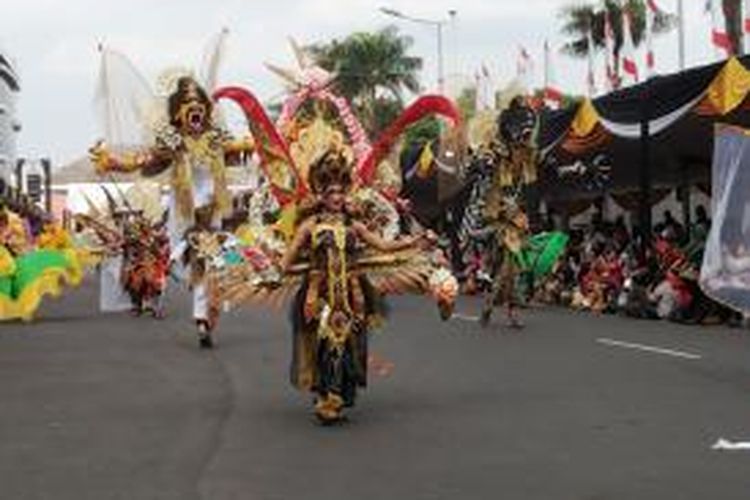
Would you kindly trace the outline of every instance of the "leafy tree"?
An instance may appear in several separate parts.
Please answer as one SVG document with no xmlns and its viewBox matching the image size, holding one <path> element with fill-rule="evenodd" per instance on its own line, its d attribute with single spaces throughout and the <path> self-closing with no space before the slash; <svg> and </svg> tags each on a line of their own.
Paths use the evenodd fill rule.
<svg viewBox="0 0 750 500">
<path fill-rule="evenodd" d="M 476 112 L 477 87 L 471 86 L 464 88 L 456 100 L 456 104 L 461 113 L 462 119 L 466 124 L 473 116 Z"/>
<path fill-rule="evenodd" d="M 361 118 L 364 125 L 371 132 L 378 131 L 383 121 L 378 116 L 384 105 L 392 110 L 393 102 L 386 104 L 389 98 L 403 108 L 403 97 L 405 92 L 417 93 L 420 89 L 418 74 L 422 67 L 422 59 L 409 54 L 414 41 L 410 37 L 401 35 L 396 27 L 390 26 L 376 32 L 360 32 L 352 34 L 340 41 L 335 39 L 328 43 L 311 46 L 310 50 L 317 63 L 323 68 L 336 74 L 335 86 L 337 92 L 350 100 Z M 387 101 L 378 103 L 382 98 Z"/>
</svg>

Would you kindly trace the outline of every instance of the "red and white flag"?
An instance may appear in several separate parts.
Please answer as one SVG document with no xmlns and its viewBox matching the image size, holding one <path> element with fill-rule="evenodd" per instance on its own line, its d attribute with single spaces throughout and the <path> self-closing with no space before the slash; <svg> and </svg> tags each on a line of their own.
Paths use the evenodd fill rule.
<svg viewBox="0 0 750 500">
<path fill-rule="evenodd" d="M 716 51 L 719 58 L 724 59 L 730 57 L 734 52 L 731 40 L 726 29 L 726 22 L 722 2 L 722 0 L 710 0 L 710 9 L 712 21 L 711 41 Z"/>
<path fill-rule="evenodd" d="M 653 46 L 653 39 L 656 16 L 659 14 L 660 10 L 654 0 L 646 0 L 646 31 L 645 35 L 646 45 L 646 57 L 647 79 L 654 75 L 655 71 L 655 58 Z"/>
<path fill-rule="evenodd" d="M 609 91 L 619 88 L 619 77 L 615 68 L 614 62 L 615 58 L 614 50 L 615 46 L 615 41 L 614 32 L 611 23 L 609 14 L 606 10 L 604 16 L 605 27 L 604 25 L 605 53 L 606 80 Z"/>
<path fill-rule="evenodd" d="M 548 42 L 545 40 L 544 49 L 544 101 L 548 106 L 558 108 L 561 106 L 563 98 L 563 94 L 559 87 L 558 87 L 553 66 L 551 51 Z"/>
<path fill-rule="evenodd" d="M 621 48 L 622 56 L 621 63 L 623 74 L 630 76 L 634 82 L 638 82 L 639 78 L 638 69 L 638 65 L 635 56 L 635 46 L 633 40 L 631 27 L 632 25 L 632 20 L 630 12 L 623 8 L 622 15 L 623 43 Z"/>
</svg>

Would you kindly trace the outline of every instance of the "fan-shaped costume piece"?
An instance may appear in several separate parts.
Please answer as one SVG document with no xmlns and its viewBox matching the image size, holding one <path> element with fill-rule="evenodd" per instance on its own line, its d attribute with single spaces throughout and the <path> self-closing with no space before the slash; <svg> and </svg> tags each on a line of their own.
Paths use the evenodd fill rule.
<svg viewBox="0 0 750 500">
<path fill-rule="evenodd" d="M 75 249 L 67 245 L 55 246 L 51 245 L 53 238 L 47 237 L 48 248 L 30 249 L 20 219 L 14 214 L 6 211 L 3 215 L 7 220 L 0 232 L 0 321 L 5 321 L 19 319 L 27 321 L 32 319 L 46 294 L 55 297 L 61 295 L 63 285 L 77 286 L 82 278 L 82 269 Z"/>
</svg>

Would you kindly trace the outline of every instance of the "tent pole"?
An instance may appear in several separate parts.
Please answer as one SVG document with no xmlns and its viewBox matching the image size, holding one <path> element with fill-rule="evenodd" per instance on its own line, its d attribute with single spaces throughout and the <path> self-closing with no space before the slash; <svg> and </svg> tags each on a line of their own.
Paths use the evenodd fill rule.
<svg viewBox="0 0 750 500">
<path fill-rule="evenodd" d="M 650 246 L 652 229 L 651 224 L 651 154 L 651 142 L 649 126 L 650 108 L 651 78 L 643 84 L 641 94 L 640 105 L 641 125 L 640 130 L 641 134 L 640 139 L 641 159 L 639 173 L 640 188 L 639 211 L 639 223 L 642 239 L 642 252 L 645 254 L 647 248 Z"/>
<path fill-rule="evenodd" d="M 680 167 L 681 176 L 682 196 L 683 225 L 688 233 L 691 223 L 691 187 L 688 174 L 688 165 L 683 161 Z"/>
<path fill-rule="evenodd" d="M 48 214 L 52 214 L 52 177 L 51 162 L 49 158 L 43 158 L 41 162 L 44 174 L 44 188 L 45 196 L 44 200 L 45 204 L 45 210 Z"/>
</svg>

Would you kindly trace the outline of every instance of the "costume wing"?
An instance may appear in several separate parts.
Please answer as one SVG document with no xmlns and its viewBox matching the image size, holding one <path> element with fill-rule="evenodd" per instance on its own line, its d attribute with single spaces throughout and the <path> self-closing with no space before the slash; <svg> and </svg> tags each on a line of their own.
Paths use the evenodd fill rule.
<svg viewBox="0 0 750 500">
<path fill-rule="evenodd" d="M 292 297 L 299 287 L 302 281 L 302 274 L 286 274 L 280 278 L 261 271 L 249 263 L 241 263 L 213 273 L 210 278 L 211 282 L 212 296 L 218 305 L 224 305 L 230 308 L 245 304 L 269 306 L 279 310 L 284 303 Z"/>
<path fill-rule="evenodd" d="M 392 295 L 408 293 L 423 293 L 429 290 L 430 277 L 436 268 L 428 257 L 420 250 L 414 249 L 398 252 L 385 254 L 381 253 L 366 255 L 358 259 L 355 266 L 358 271 L 365 273 L 379 293 Z"/>
<path fill-rule="evenodd" d="M 358 166 L 358 176 L 364 185 L 369 185 L 374 177 L 378 165 L 387 155 L 397 140 L 406 130 L 409 126 L 432 114 L 436 114 L 447 118 L 457 125 L 460 121 L 460 113 L 457 107 L 446 97 L 435 95 L 428 95 L 421 97 L 406 109 L 382 134 L 369 153 Z"/>
<path fill-rule="evenodd" d="M 153 130 L 151 124 L 155 122 L 157 113 L 165 111 L 159 109 L 158 100 L 148 81 L 125 55 L 106 47 L 100 47 L 101 59 L 98 84 L 94 103 L 97 115 L 105 140 L 111 149 L 135 149 L 154 143 Z"/>
<path fill-rule="evenodd" d="M 199 77 L 201 84 L 206 91 L 210 93 L 216 91 L 218 80 L 218 73 L 226 51 L 226 41 L 229 32 L 226 28 L 210 39 L 204 51 L 202 59 Z"/>
<path fill-rule="evenodd" d="M 215 100 L 228 99 L 235 102 L 244 112 L 251 132 L 254 138 L 263 169 L 270 182 L 272 193 L 282 206 L 301 199 L 305 193 L 305 185 L 301 180 L 289 151 L 288 145 L 266 113 L 262 105 L 252 93 L 245 89 L 238 87 L 224 87 L 217 90 L 213 96 Z"/>
</svg>

